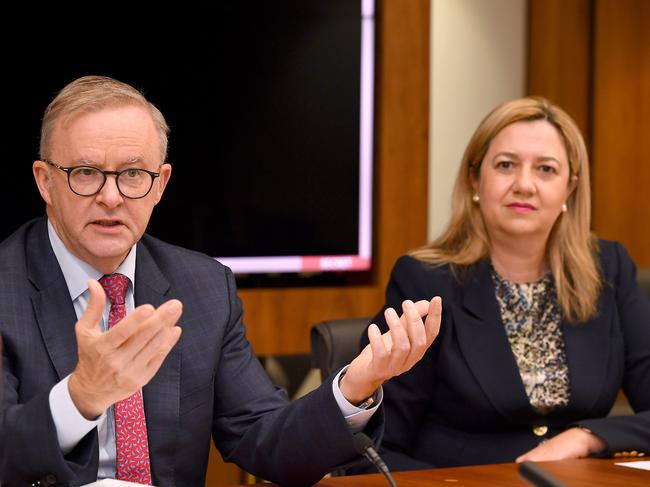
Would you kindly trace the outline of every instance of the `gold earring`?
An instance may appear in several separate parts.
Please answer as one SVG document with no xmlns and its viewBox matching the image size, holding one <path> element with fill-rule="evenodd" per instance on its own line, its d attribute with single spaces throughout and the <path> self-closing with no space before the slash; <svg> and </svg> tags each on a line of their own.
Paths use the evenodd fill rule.
<svg viewBox="0 0 650 487">
<path fill-rule="evenodd" d="M 568 209 L 566 203 L 564 204 L 562 204 L 561 209 L 562 212 L 566 213 Z"/>
<path fill-rule="evenodd" d="M 472 196 L 472 200 L 474 203 L 478 203 L 480 199 L 478 194 L 476 193 Z"/>
</svg>

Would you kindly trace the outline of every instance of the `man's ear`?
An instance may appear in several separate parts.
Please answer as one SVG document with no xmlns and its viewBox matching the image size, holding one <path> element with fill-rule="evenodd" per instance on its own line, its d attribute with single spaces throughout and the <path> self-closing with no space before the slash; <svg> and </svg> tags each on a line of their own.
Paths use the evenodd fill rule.
<svg viewBox="0 0 650 487">
<path fill-rule="evenodd" d="M 46 162 L 38 160 L 33 163 L 32 170 L 40 194 L 47 205 L 51 205 L 52 200 L 50 191 L 51 189 L 51 172 Z"/>
<path fill-rule="evenodd" d="M 158 204 L 161 199 L 167 184 L 171 176 L 172 170 L 172 166 L 168 163 L 164 163 L 160 168 L 159 172 L 158 183 L 155 189 L 156 195 L 154 204 Z"/>
</svg>

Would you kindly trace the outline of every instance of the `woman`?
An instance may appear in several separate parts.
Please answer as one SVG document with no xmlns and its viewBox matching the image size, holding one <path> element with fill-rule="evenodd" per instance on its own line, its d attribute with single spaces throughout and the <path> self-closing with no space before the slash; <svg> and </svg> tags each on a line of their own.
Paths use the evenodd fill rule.
<svg viewBox="0 0 650 487">
<path fill-rule="evenodd" d="M 443 318 L 439 336 L 423 360 L 407 373 L 385 384 L 386 431 L 383 443 L 385 459 L 395 470 L 531 460 L 536 461 L 611 454 L 642 455 L 650 451 L 650 303 L 636 283 L 636 267 L 621 244 L 597 240 L 590 232 L 589 162 L 583 140 L 573 120 L 563 111 L 542 98 L 524 98 L 501 104 L 483 120 L 467 146 L 455 185 L 451 220 L 444 234 L 428 246 L 398 259 L 388 285 L 386 308 L 398 306 L 404 299 L 420 300 L 439 295 L 443 298 Z M 637 414 L 625 417 L 607 417 L 622 387 Z M 373 321 L 385 330 L 386 322 L 381 312 Z"/>
</svg>

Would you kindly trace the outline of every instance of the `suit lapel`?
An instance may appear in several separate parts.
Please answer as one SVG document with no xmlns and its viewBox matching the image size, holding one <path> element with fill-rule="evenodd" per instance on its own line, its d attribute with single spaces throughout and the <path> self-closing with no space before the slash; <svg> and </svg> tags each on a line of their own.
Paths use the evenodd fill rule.
<svg viewBox="0 0 650 487">
<path fill-rule="evenodd" d="M 26 244 L 28 276 L 35 289 L 31 297 L 37 322 L 47 350 L 59 378 L 63 378 L 72 372 L 77 362 L 77 347 L 74 326 L 77 320 L 75 312 L 65 280 L 50 244 L 47 232 L 47 221 L 44 217 L 34 227 L 27 237 Z"/>
<path fill-rule="evenodd" d="M 602 303 L 615 303 L 615 299 L 611 297 L 612 289 L 605 284 L 599 303 L 599 314 L 586 324 L 577 324 L 563 323 L 563 330 L 569 373 L 571 393 L 569 408 L 579 411 L 589 411 L 597 400 L 604 386 L 609 362 L 610 346 L 610 332 L 616 309 L 615 305 L 606 306 Z"/>
<path fill-rule="evenodd" d="M 469 366 L 485 394 L 496 409 L 507 418 L 533 414 L 501 318 L 495 295 L 489 264 L 484 261 L 475 266 L 472 273 L 468 275 L 461 306 L 452 310 L 461 351 Z"/>
<path fill-rule="evenodd" d="M 171 351 L 154 377 L 143 389 L 144 402 L 148 433 L 151 465 L 155 484 L 161 483 L 159 479 L 165 479 L 165 482 L 173 481 L 176 452 L 175 447 L 180 429 L 180 378 L 181 348 L 179 343 Z M 136 305 L 149 304 L 157 307 L 165 301 L 174 297 L 169 282 L 159 268 L 145 245 L 140 241 L 137 249 L 134 299 Z"/>
</svg>

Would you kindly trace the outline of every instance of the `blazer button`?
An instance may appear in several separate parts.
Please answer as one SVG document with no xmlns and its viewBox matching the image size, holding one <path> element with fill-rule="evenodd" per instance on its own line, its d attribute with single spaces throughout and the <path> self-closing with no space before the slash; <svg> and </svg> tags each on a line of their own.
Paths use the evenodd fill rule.
<svg viewBox="0 0 650 487">
<path fill-rule="evenodd" d="M 538 425 L 540 426 L 535 426 L 532 428 L 532 432 L 537 436 L 545 436 L 548 431 L 548 427 L 544 425 Z"/>
</svg>

